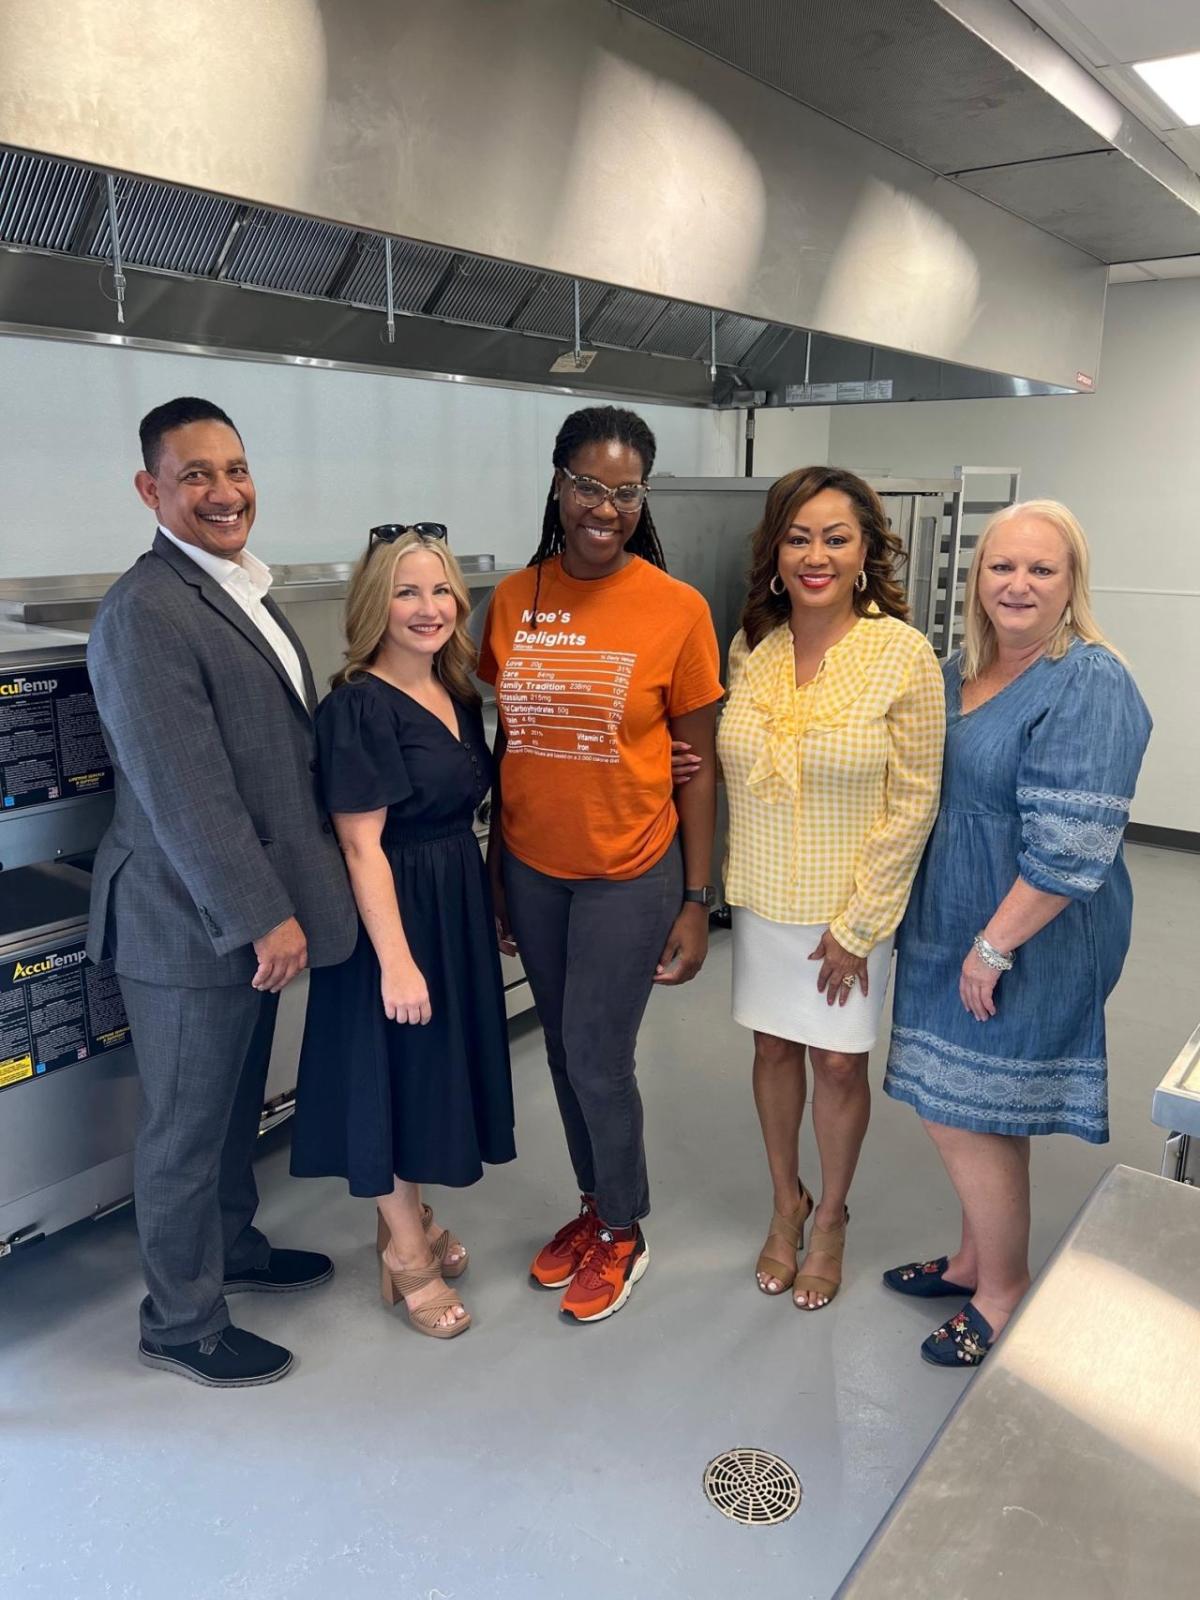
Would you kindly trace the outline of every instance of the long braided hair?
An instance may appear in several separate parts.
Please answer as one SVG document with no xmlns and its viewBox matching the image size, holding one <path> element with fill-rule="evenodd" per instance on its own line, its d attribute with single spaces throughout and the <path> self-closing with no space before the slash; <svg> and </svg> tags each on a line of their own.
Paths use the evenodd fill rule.
<svg viewBox="0 0 1200 1600">
<path fill-rule="evenodd" d="M 635 450 L 642 460 L 642 480 L 648 479 L 653 469 L 657 448 L 654 434 L 642 418 L 632 411 L 612 406 L 593 406 L 574 411 L 564 421 L 556 437 L 552 460 L 554 468 L 567 468 L 576 451 L 589 444 L 615 442 Z M 559 513 L 556 480 L 552 479 L 546 502 L 540 543 L 529 564 L 538 568 L 532 612 L 536 624 L 543 561 L 565 550 L 565 537 Z M 643 504 L 637 526 L 625 546 L 625 550 L 666 571 L 666 563 L 647 499 Z"/>
</svg>

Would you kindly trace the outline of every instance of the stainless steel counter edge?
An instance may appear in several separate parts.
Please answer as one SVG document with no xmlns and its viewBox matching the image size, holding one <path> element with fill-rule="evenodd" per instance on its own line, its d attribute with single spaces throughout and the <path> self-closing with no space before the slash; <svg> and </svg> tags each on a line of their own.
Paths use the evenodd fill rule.
<svg viewBox="0 0 1200 1600">
<path fill-rule="evenodd" d="M 0 618 L 12 623 L 45 626 L 86 620 L 93 616 L 96 605 L 121 573 L 49 575 L 0 580 Z M 326 563 L 279 563 L 271 565 L 274 581 L 270 593 L 277 602 L 293 603 L 343 597 L 354 565 L 353 561 Z M 469 592 L 491 589 L 518 567 L 498 567 L 487 570 L 464 570 L 464 578 Z"/>
<path fill-rule="evenodd" d="M 1151 1114 L 1152 1122 L 1170 1132 L 1200 1136 L 1200 1026 L 1198 1026 L 1177 1056 L 1154 1092 Z"/>
<path fill-rule="evenodd" d="M 1096 1600 L 1097 1596 L 1149 1594 L 1168 1600 L 1194 1595 L 1200 1521 L 1200 1403 L 1192 1360 L 1200 1321 L 1200 1196 L 1192 1187 L 1118 1164 L 1094 1188 L 985 1363 L 969 1382 L 838 1590 L 833 1600 L 909 1600 L 926 1593 L 983 1600 L 1020 1595 L 1030 1600 Z"/>
</svg>

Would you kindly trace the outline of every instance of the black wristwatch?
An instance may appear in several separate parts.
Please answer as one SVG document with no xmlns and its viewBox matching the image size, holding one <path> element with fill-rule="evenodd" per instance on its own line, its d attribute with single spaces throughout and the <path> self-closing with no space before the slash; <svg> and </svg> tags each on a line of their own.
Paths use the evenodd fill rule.
<svg viewBox="0 0 1200 1600">
<path fill-rule="evenodd" d="M 682 900 L 686 903 L 697 903 L 709 909 L 713 906 L 715 899 L 714 889 L 710 886 L 706 886 L 699 888 L 685 888 Z"/>
</svg>

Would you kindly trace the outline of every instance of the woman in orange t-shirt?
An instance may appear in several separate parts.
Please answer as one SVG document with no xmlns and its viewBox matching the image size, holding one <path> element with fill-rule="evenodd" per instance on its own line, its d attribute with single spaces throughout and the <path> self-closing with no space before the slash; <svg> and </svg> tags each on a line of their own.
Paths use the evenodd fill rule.
<svg viewBox="0 0 1200 1600">
<path fill-rule="evenodd" d="M 709 877 L 714 828 L 714 732 L 721 690 L 717 641 L 707 603 L 698 592 L 668 575 L 646 498 L 657 445 L 650 430 L 635 413 L 596 406 L 569 415 L 556 438 L 542 539 L 530 567 L 498 584 L 486 622 L 478 673 L 495 687 L 500 714 L 489 860 L 502 950 L 520 950 L 544 1031 L 550 1068 L 582 1201 L 581 1210 L 536 1254 L 530 1270 L 536 1284 L 565 1290 L 560 1309 L 578 1322 L 601 1320 L 621 1308 L 649 1261 L 640 1221 L 650 1210 L 635 1057 L 636 1034 L 653 984 L 684 984 L 698 972 L 707 952 Z M 685 740 L 703 759 L 697 775 L 676 792 L 671 773 L 671 739 Z"/>
</svg>

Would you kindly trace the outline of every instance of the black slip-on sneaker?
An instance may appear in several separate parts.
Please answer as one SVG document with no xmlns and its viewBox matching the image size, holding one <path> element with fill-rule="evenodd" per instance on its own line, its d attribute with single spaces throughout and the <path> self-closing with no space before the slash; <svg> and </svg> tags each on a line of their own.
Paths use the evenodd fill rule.
<svg viewBox="0 0 1200 1600">
<path fill-rule="evenodd" d="M 242 1292 L 290 1293 L 314 1287 L 331 1279 L 334 1273 L 334 1264 L 328 1256 L 318 1252 L 271 1248 L 268 1266 L 261 1268 L 236 1271 L 225 1278 L 223 1288 L 225 1295 Z"/>
<path fill-rule="evenodd" d="M 200 1340 L 182 1344 L 159 1344 L 142 1338 L 139 1344 L 139 1359 L 143 1365 L 177 1373 L 193 1382 L 212 1387 L 244 1387 L 268 1384 L 281 1379 L 291 1368 L 294 1359 L 291 1352 L 244 1329 L 229 1326 Z"/>
</svg>

